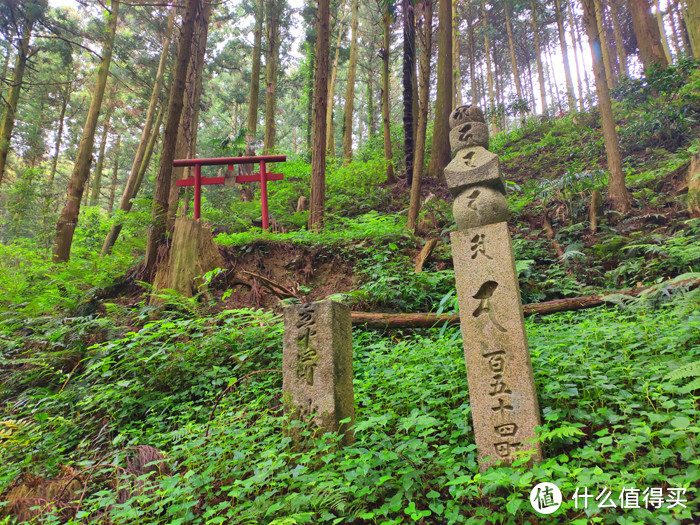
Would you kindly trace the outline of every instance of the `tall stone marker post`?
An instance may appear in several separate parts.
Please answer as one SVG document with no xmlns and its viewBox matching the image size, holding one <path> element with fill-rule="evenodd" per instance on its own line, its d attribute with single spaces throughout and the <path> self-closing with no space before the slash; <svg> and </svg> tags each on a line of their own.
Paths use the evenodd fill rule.
<svg viewBox="0 0 700 525">
<path fill-rule="evenodd" d="M 350 309 L 344 305 L 331 301 L 322 301 L 314 303 L 288 306 L 284 311 L 283 360 L 283 401 L 285 412 L 295 418 L 312 424 L 319 433 L 336 432 L 343 434 L 341 444 L 350 444 L 354 437 L 352 428 L 355 414 L 353 384 L 353 353 Z M 348 418 L 351 422 L 341 425 L 340 421 Z M 299 444 L 299 436 L 291 436 Z"/>
<path fill-rule="evenodd" d="M 505 197 L 505 182 L 502 176 L 497 155 L 488 151 L 488 129 L 481 110 L 473 106 L 460 106 L 450 116 L 450 140 L 453 159 L 445 169 L 446 180 L 455 199 L 453 210 L 458 229 L 451 234 L 451 240 L 473 423 L 481 471 L 486 470 L 497 461 L 509 465 L 516 457 L 515 452 L 534 450 L 534 460 L 541 459 L 541 444 L 526 440 L 535 438 L 535 427 L 541 423 L 530 356 L 524 326 L 521 300 L 511 240 L 507 227 L 508 206 Z"/>
</svg>

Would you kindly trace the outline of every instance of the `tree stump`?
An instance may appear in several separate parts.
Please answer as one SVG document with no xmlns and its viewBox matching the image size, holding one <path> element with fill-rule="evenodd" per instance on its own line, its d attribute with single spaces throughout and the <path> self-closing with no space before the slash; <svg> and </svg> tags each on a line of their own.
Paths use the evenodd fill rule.
<svg viewBox="0 0 700 525">
<path fill-rule="evenodd" d="M 223 266 L 223 260 L 211 235 L 211 228 L 208 223 L 190 218 L 176 218 L 172 242 L 168 257 L 159 265 L 153 285 L 156 290 L 171 289 L 186 297 L 191 297 L 198 292 L 202 281 L 199 277 L 210 271 Z"/>
</svg>

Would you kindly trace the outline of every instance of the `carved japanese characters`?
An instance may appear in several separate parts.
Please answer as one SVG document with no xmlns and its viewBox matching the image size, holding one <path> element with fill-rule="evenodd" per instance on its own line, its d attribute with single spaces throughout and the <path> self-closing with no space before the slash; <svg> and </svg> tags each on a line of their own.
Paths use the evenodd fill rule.
<svg viewBox="0 0 700 525">
<path fill-rule="evenodd" d="M 347 444 L 353 440 L 352 425 L 354 421 L 354 398 L 353 387 L 351 322 L 349 309 L 341 304 L 329 300 L 316 303 L 289 306 L 284 311 L 283 384 L 283 401 L 285 412 L 315 427 L 320 433 L 339 432 L 343 434 L 342 443 Z M 350 423 L 341 425 L 339 421 L 350 418 Z"/>
<path fill-rule="evenodd" d="M 541 459 L 541 447 L 535 440 L 535 427 L 541 424 L 529 352 L 525 334 L 520 295 L 511 242 L 507 227 L 508 208 L 505 196 L 505 185 L 496 155 L 487 151 L 488 137 L 482 135 L 483 116 L 480 111 L 470 106 L 463 106 L 454 111 L 451 118 L 454 158 L 445 170 L 448 185 L 455 198 L 453 210 L 458 229 L 451 236 L 462 332 L 474 429 L 481 471 L 498 462 L 509 465 L 521 454 L 527 454 L 536 460 Z M 475 130 L 472 137 L 459 138 L 471 130 Z M 470 142 L 481 142 L 473 146 Z"/>
</svg>

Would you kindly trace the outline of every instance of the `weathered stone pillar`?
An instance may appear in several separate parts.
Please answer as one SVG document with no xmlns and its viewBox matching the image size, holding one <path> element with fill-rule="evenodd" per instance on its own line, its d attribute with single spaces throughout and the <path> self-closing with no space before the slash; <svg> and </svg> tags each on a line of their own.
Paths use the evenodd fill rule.
<svg viewBox="0 0 700 525">
<path fill-rule="evenodd" d="M 342 445 L 352 443 L 354 437 L 352 428 L 355 414 L 353 386 L 353 354 L 350 309 L 344 305 L 331 301 L 322 301 L 314 303 L 288 306 L 284 311 L 283 364 L 283 401 L 285 412 L 316 427 L 319 433 L 336 432 L 343 434 Z M 351 422 L 341 425 L 340 421 L 348 418 Z"/>
<path fill-rule="evenodd" d="M 481 110 L 473 106 L 460 106 L 450 115 L 450 136 L 453 159 L 445 169 L 446 180 L 455 199 L 453 211 L 459 229 L 451 234 L 452 250 L 474 430 L 481 470 L 486 470 L 497 461 L 510 465 L 516 457 L 515 452 L 534 450 L 534 459 L 541 459 L 541 444 L 525 441 L 536 437 L 535 427 L 541 424 L 530 357 L 525 331 L 521 300 L 512 246 L 506 223 L 508 210 L 505 194 L 505 184 L 496 155 L 488 151 L 488 132 Z"/>
</svg>

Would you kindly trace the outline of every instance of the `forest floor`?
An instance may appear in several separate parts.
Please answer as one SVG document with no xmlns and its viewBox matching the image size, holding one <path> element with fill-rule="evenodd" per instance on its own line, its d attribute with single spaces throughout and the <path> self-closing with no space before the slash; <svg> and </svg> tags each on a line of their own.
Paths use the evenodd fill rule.
<svg viewBox="0 0 700 525">
<path fill-rule="evenodd" d="M 42 250 L 25 242 L 1 244 L 0 385 L 0 523 L 344 523 L 371 524 L 424 523 L 693 523 L 699 514 L 700 290 L 667 286 L 674 280 L 700 277 L 700 219 L 691 219 L 685 206 L 687 164 L 700 150 L 699 129 L 677 127 L 681 136 L 663 137 L 650 122 L 632 137 L 621 131 L 627 180 L 635 205 L 624 217 L 606 205 L 596 232 L 591 232 L 588 214 L 593 190 L 605 190 L 605 156 L 595 114 L 579 114 L 562 119 L 531 119 L 516 130 L 493 137 L 491 149 L 499 155 L 509 188 L 510 227 L 524 304 L 645 285 L 657 286 L 643 297 L 611 296 L 606 307 L 527 318 L 526 325 L 543 424 L 538 433 L 546 459 L 532 466 L 524 459 L 479 473 L 471 419 L 463 349 L 458 327 L 393 330 L 353 329 L 356 443 L 341 449 L 334 435 L 315 438 L 314 447 L 300 453 L 288 447 L 291 422 L 281 409 L 282 308 L 301 299 L 338 299 L 356 310 L 380 312 L 457 312 L 449 234 L 454 229 L 449 194 L 438 181 L 427 182 L 418 235 L 406 231 L 407 187 L 380 185 L 384 161 L 368 153 L 346 166 L 331 164 L 328 171 L 328 220 L 322 232 L 305 231 L 306 213 L 294 211 L 297 198 L 308 191 L 309 164 L 292 160 L 283 167 L 285 182 L 271 190 L 270 208 L 287 233 L 262 232 L 249 226 L 259 215 L 259 203 L 229 202 L 231 189 L 207 189 L 204 214 L 215 230 L 225 266 L 209 275 L 209 291 L 192 298 L 151 290 L 131 278 L 142 251 L 143 224 L 129 223 L 114 255 L 102 259 L 93 255 L 110 223 L 86 220 L 79 229 L 71 263 L 56 267 Z M 549 517 L 536 514 L 528 500 L 533 485 L 554 481 L 565 496 L 561 508 Z M 433 237 L 439 243 L 420 274 L 414 271 L 416 253 Z M 700 115 L 700 100 L 675 93 L 673 100 Z M 265 282 L 272 281 L 290 293 L 271 293 Z M 620 103 L 621 123 L 635 116 Z M 161 299 L 156 307 L 148 304 L 153 293 Z"/>
</svg>

